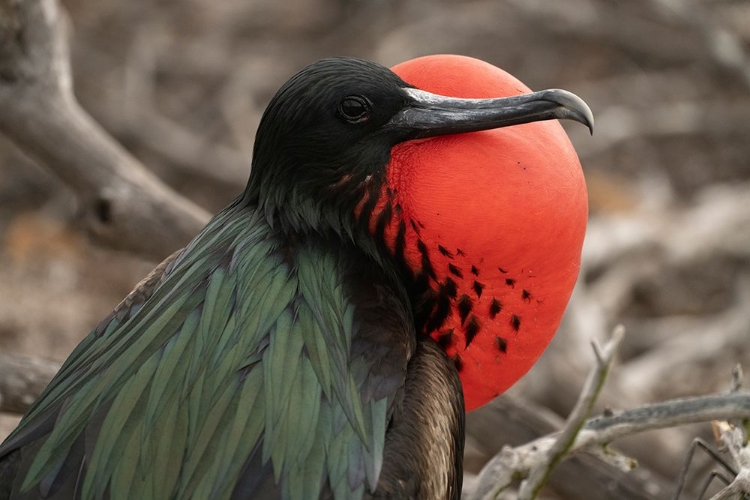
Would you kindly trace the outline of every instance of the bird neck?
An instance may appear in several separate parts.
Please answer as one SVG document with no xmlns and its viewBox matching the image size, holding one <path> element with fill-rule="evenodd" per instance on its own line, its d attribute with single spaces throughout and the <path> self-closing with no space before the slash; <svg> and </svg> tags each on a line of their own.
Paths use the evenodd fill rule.
<svg viewBox="0 0 750 500">
<path fill-rule="evenodd" d="M 376 166 L 361 166 L 355 169 L 329 164 L 327 176 L 319 175 L 310 180 L 306 170 L 325 170 L 322 166 L 308 165 L 304 168 L 284 167 L 282 159 L 270 167 L 262 157 L 254 158 L 253 171 L 242 197 L 242 203 L 248 206 L 257 206 L 264 215 L 270 226 L 290 234 L 318 233 L 327 235 L 332 233 L 344 240 L 350 240 L 362 246 L 370 253 L 376 252 L 366 225 L 360 218 L 358 209 L 361 205 L 376 202 L 384 182 L 384 169 Z"/>
</svg>

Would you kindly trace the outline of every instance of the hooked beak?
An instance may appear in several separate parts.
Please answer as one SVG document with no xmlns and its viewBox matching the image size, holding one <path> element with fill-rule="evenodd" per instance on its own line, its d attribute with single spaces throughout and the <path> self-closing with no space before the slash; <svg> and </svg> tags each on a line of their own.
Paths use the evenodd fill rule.
<svg viewBox="0 0 750 500">
<path fill-rule="evenodd" d="M 558 89 L 550 89 L 532 93 L 509 97 L 485 99 L 466 99 L 447 97 L 434 94 L 416 88 L 405 88 L 401 90 L 407 95 L 407 105 L 388 122 L 387 127 L 398 132 L 400 137 L 407 140 L 492 129 L 538 121 L 554 119 L 570 119 L 583 124 L 593 133 L 594 118 L 590 109 L 584 101 L 573 93 Z"/>
</svg>

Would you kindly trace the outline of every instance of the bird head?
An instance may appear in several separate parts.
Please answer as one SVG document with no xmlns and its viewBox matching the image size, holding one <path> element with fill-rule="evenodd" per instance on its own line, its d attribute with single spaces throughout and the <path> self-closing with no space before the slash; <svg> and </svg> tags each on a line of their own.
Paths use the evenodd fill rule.
<svg viewBox="0 0 750 500">
<path fill-rule="evenodd" d="M 311 64 L 287 81 L 270 102 L 261 120 L 256 137 L 251 176 L 246 193 L 252 193 L 273 223 L 276 218 L 283 224 L 298 231 L 321 229 L 350 230 L 355 206 L 366 190 L 382 183 L 391 148 L 398 140 L 388 124 L 407 104 L 408 96 L 404 91 L 409 86 L 390 70 L 375 63 L 352 58 L 330 58 Z"/>
<path fill-rule="evenodd" d="M 330 231 L 362 243 L 361 233 L 374 244 L 376 256 L 396 268 L 410 294 L 418 333 L 434 337 L 454 361 L 463 383 L 467 409 L 474 409 L 508 388 L 531 367 L 554 335 L 576 280 L 587 213 L 586 190 L 577 156 L 559 123 L 545 120 L 571 119 L 592 128 L 594 119 L 587 105 L 575 95 L 558 89 L 533 92 L 507 73 L 484 62 L 460 56 L 429 56 L 404 63 L 391 70 L 371 62 L 348 58 L 325 59 L 303 69 L 280 89 L 265 111 L 256 136 L 253 164 L 245 198 L 264 210 L 269 222 L 293 232 Z"/>
</svg>

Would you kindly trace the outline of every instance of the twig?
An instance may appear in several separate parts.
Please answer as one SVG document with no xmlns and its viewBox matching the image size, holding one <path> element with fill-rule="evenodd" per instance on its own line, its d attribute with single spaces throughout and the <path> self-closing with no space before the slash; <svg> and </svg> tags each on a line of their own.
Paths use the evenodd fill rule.
<svg viewBox="0 0 750 500">
<path fill-rule="evenodd" d="M 684 488 L 691 463 L 697 450 L 702 450 L 713 460 L 733 475 L 736 475 L 736 471 L 715 451 L 704 441 L 699 438 L 695 438 L 691 444 L 689 451 L 685 458 L 683 466 L 678 477 L 674 493 L 672 500 L 679 500 L 681 494 Z M 705 492 L 715 477 L 723 481 L 726 477 L 722 474 L 714 471 L 706 481 L 699 497 L 697 498 L 702 499 Z M 724 484 L 729 485 L 731 481 L 726 480 Z"/>
<path fill-rule="evenodd" d="M 666 492 L 671 491 L 671 484 L 646 467 L 633 470 L 633 460 L 606 449 L 597 447 L 580 453 L 560 463 L 550 477 L 546 487 L 562 498 L 606 498 L 610 500 L 669 500 Z M 521 445 L 561 429 L 565 422 L 553 412 L 511 391 L 494 400 L 484 407 L 467 414 L 466 426 L 467 442 L 473 441 L 469 454 L 465 455 L 466 471 L 479 473 L 475 465 L 479 460 L 483 464 L 504 447 Z M 473 497 L 475 481 L 464 482 L 462 498 L 469 499 Z"/>
<path fill-rule="evenodd" d="M 721 419 L 725 420 L 743 418 L 750 418 L 750 392 L 736 392 L 729 394 L 721 394 L 679 399 L 644 406 L 623 412 L 618 415 L 597 418 L 587 421 L 575 441 L 569 450 L 568 454 L 609 443 L 616 439 L 641 432 Z M 488 463 L 481 472 L 479 485 L 473 498 L 483 500 L 493 498 L 506 489 L 518 478 L 527 477 L 531 469 L 544 460 L 548 451 L 558 439 L 558 434 L 553 434 L 515 448 L 505 448 Z"/>
<path fill-rule="evenodd" d="M 614 360 L 614 355 L 624 336 L 624 330 L 623 326 L 618 326 L 613 332 L 611 339 L 602 352 L 594 342 L 594 352 L 597 362 L 589 374 L 576 404 L 571 412 L 563 430 L 553 435 L 553 442 L 544 448 L 541 454 L 536 455 L 536 461 L 523 465 L 529 467 L 521 474 L 529 479 L 523 483 L 519 495 L 519 500 L 530 500 L 536 497 L 554 468 L 568 452 L 575 441 L 578 433 L 589 415 L 602 388 Z M 493 498 L 511 483 L 502 482 L 500 487 L 491 473 L 493 460 L 481 471 L 478 479 L 476 489 L 472 498 L 477 499 Z M 511 457 L 514 463 L 523 463 L 525 456 Z M 497 457 L 502 457 L 506 452 L 511 450 L 505 447 Z M 532 452 L 536 453 L 537 449 L 532 447 Z M 514 466 L 512 470 L 519 471 Z"/>
<path fill-rule="evenodd" d="M 575 441 L 577 435 L 591 412 L 614 361 L 615 355 L 624 337 L 624 327 L 620 324 L 613 332 L 611 339 L 601 351 L 597 343 L 592 344 L 597 361 L 596 365 L 591 371 L 586 381 L 576 404 L 570 414 L 563 429 L 559 434 L 555 442 L 548 450 L 544 460 L 533 467 L 530 472 L 529 477 L 522 485 L 519 493 L 518 500 L 533 500 L 546 482 L 553 469 L 566 455 Z"/>
<path fill-rule="evenodd" d="M 714 423 L 714 427 L 718 430 L 720 437 L 720 441 L 728 450 L 734 462 L 739 470 L 734 479 L 729 485 L 714 496 L 711 500 L 728 500 L 738 498 L 743 498 L 743 495 L 750 493 L 750 449 L 747 445 L 747 436 L 743 428 L 732 425 L 729 422 L 723 421 Z"/>
<path fill-rule="evenodd" d="M 732 380 L 730 388 L 730 392 L 735 392 L 739 391 L 742 387 L 744 375 L 741 363 L 736 363 L 732 371 Z"/>
<path fill-rule="evenodd" d="M 669 500 L 665 492 L 671 491 L 671 483 L 663 480 L 645 466 L 633 471 L 633 460 L 606 449 L 597 447 L 580 453 L 560 463 L 550 477 L 546 487 L 562 498 L 606 498 L 610 500 Z M 480 472 L 475 465 L 479 460 L 483 464 L 505 446 L 518 446 L 561 429 L 565 422 L 553 412 L 521 396 L 514 396 L 512 391 L 496 399 L 480 409 L 467 414 L 466 426 L 467 442 L 473 441 L 465 458 L 466 471 Z M 475 482 L 465 481 L 461 498 L 472 498 Z"/>
<path fill-rule="evenodd" d="M 0 130 L 25 151 L 50 169 L 77 194 L 83 215 L 82 219 L 89 232 L 106 245 L 160 259 L 185 243 L 199 231 L 209 218 L 209 214 L 165 185 L 105 132 L 78 104 L 73 94 L 65 17 L 56 0 L 0 0 Z"/>
<path fill-rule="evenodd" d="M 575 443 L 574 449 L 597 444 L 603 444 L 639 432 L 713 420 L 724 420 L 750 418 L 750 392 L 740 391 L 728 394 L 716 394 L 687 398 L 681 398 L 647 405 L 622 412 L 618 415 L 596 418 L 587 422 Z"/>
</svg>

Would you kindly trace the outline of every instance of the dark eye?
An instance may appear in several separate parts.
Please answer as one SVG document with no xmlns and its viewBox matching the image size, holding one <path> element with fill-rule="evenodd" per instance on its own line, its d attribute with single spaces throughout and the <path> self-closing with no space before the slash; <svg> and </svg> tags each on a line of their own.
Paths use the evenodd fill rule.
<svg viewBox="0 0 750 500">
<path fill-rule="evenodd" d="M 371 106 L 368 100 L 360 96 L 348 96 L 342 100 L 339 106 L 339 111 L 343 118 L 344 118 L 351 123 L 356 123 L 366 121 L 370 116 L 370 108 Z"/>
</svg>

